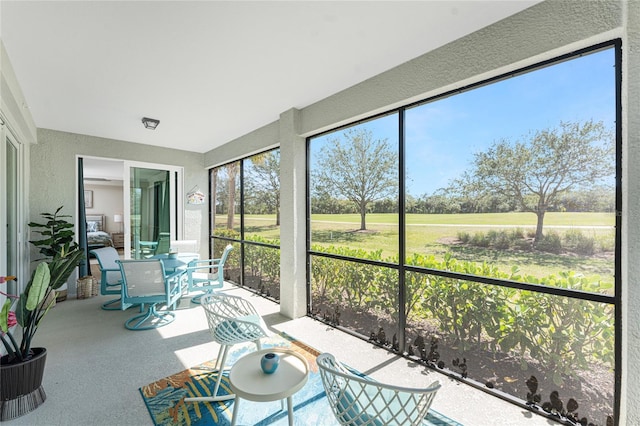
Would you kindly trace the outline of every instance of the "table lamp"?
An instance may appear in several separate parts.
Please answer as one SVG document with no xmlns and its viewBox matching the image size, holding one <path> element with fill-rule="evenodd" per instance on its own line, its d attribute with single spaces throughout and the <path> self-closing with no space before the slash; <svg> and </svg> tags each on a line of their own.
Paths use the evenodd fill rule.
<svg viewBox="0 0 640 426">
<path fill-rule="evenodd" d="M 114 223 L 118 224 L 118 232 L 121 232 L 122 227 L 121 225 L 123 221 L 123 216 L 120 214 L 115 214 L 114 217 Z"/>
</svg>

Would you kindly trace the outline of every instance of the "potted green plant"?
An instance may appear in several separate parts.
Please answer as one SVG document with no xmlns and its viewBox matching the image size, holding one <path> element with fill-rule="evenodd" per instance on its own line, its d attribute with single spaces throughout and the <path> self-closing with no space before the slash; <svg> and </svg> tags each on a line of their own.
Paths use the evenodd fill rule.
<svg viewBox="0 0 640 426">
<path fill-rule="evenodd" d="M 7 353 L 0 358 L 0 420 L 6 420 L 17 417 L 36 408 L 45 400 L 46 396 L 41 385 L 46 357 L 46 348 L 32 347 L 33 339 L 43 319 L 55 303 L 55 291 L 67 282 L 68 278 L 84 257 L 84 253 L 74 241 L 73 225 L 65 220 L 59 207 L 55 213 L 42 213 L 45 223 L 28 223 L 44 238 L 31 242 L 46 257 L 39 262 L 22 294 L 18 296 L 6 294 L 7 298 L 0 312 L 0 338 Z M 22 331 L 19 345 L 11 329 Z"/>
</svg>

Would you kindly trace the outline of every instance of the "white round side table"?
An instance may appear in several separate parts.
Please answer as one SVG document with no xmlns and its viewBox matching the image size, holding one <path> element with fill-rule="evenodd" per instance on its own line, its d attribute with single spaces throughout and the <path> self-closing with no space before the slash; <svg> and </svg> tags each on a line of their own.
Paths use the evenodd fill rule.
<svg viewBox="0 0 640 426">
<path fill-rule="evenodd" d="M 301 389 L 307 383 L 309 372 L 309 364 L 299 353 L 283 348 L 270 348 L 254 352 L 244 356 L 235 362 L 229 373 L 229 379 L 232 392 L 236 395 L 232 417 L 232 426 L 235 426 L 238 414 L 240 398 L 258 402 L 266 402 L 287 399 L 289 425 L 293 426 L 293 414 L 292 395 Z M 270 352 L 280 355 L 280 362 L 276 371 L 271 374 L 266 374 L 261 370 L 260 361 L 263 355 Z"/>
</svg>

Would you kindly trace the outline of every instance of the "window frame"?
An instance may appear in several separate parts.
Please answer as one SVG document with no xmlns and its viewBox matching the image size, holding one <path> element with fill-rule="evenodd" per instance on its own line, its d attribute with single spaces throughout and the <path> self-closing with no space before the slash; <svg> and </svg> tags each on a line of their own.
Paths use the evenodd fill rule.
<svg viewBox="0 0 640 426">
<path fill-rule="evenodd" d="M 477 82 L 398 107 L 306 137 L 306 205 L 307 231 L 306 242 L 307 276 L 306 283 L 307 305 L 307 315 L 322 321 L 322 319 L 313 315 L 313 302 L 311 298 L 311 258 L 315 256 L 355 262 L 378 267 L 386 267 L 397 270 L 399 278 L 398 338 L 400 345 L 397 354 L 406 357 L 406 292 L 405 277 L 407 272 L 428 274 L 478 283 L 559 296 L 612 305 L 614 310 L 614 350 L 615 354 L 613 415 L 616 420 L 620 418 L 622 345 L 622 317 L 621 281 L 622 272 L 621 249 L 622 201 L 622 102 L 621 96 L 622 66 L 622 39 L 615 39 L 571 52 Z M 524 74 L 585 55 L 610 48 L 614 49 L 615 65 L 615 208 L 615 232 L 614 291 L 613 295 L 587 292 L 583 291 L 480 276 L 420 267 L 406 264 L 406 214 L 405 113 L 408 109 L 520 75 Z M 399 198 L 398 202 L 399 220 L 399 264 L 360 259 L 312 250 L 311 245 L 311 144 L 313 139 L 394 113 L 398 114 L 399 128 Z M 527 408 L 517 398 L 479 386 L 471 380 L 451 375 L 455 378 L 500 398 Z M 365 340 L 369 338 L 342 326 L 336 326 L 341 330 Z"/>
<path fill-rule="evenodd" d="M 280 245 L 271 244 L 263 242 L 254 241 L 245 237 L 245 207 L 244 203 L 245 199 L 245 162 L 256 156 L 274 151 L 281 148 L 278 146 L 238 159 L 210 168 L 208 173 L 209 185 L 209 194 L 211 195 L 216 188 L 214 187 L 213 174 L 215 170 L 223 168 L 232 163 L 238 163 L 239 167 L 239 187 L 240 197 L 239 204 L 240 230 L 238 239 L 225 236 L 215 235 L 215 229 L 216 207 L 213 201 L 215 197 L 210 196 L 209 212 L 209 229 L 210 241 L 209 254 L 213 258 L 214 248 L 215 241 L 221 241 L 225 244 L 239 244 L 240 260 L 240 281 L 238 285 L 248 290 L 279 304 L 279 295 L 275 296 L 267 296 L 252 288 L 245 285 L 246 265 L 245 259 L 247 246 L 254 246 L 280 250 Z"/>
</svg>

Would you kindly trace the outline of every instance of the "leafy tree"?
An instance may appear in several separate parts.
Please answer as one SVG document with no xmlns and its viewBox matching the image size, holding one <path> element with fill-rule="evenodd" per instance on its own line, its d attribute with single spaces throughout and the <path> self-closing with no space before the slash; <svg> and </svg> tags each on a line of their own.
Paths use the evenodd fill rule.
<svg viewBox="0 0 640 426">
<path fill-rule="evenodd" d="M 586 189 L 602 183 L 604 179 L 615 175 L 614 144 L 612 133 L 606 130 L 602 122 L 589 121 L 582 123 L 561 122 L 559 128 L 547 129 L 533 132 L 529 141 L 520 141 L 512 143 L 505 139 L 495 143 L 486 151 L 475 154 L 472 169 L 466 172 L 460 180 L 454 181 L 454 185 L 464 192 L 479 198 L 502 194 L 517 202 L 521 210 L 537 214 L 536 243 L 543 239 L 543 224 L 545 214 L 552 205 L 558 201 L 559 196 L 571 190 Z"/>
<path fill-rule="evenodd" d="M 321 150 L 318 162 L 318 167 L 314 177 L 314 192 L 322 194 L 335 194 L 352 202 L 356 205 L 361 217 L 360 230 L 366 230 L 366 220 L 367 206 L 371 203 L 388 197 L 397 199 L 398 181 L 398 153 L 392 150 L 387 140 L 374 139 L 371 131 L 364 129 L 350 129 L 344 132 L 344 138 L 334 137 Z"/>
<path fill-rule="evenodd" d="M 572 191 L 562 195 L 556 204 L 556 211 L 587 212 L 613 212 L 615 209 L 615 194 L 611 189 L 604 186 L 597 186 L 583 191 Z"/>
<path fill-rule="evenodd" d="M 238 194 L 237 179 L 239 171 L 239 162 L 234 162 L 214 169 L 212 176 L 212 185 L 214 189 L 212 204 L 214 209 L 215 214 L 222 214 L 227 213 L 226 224 L 227 229 L 233 229 L 237 192 Z"/>
<path fill-rule="evenodd" d="M 279 150 L 276 150 L 251 157 L 251 166 L 246 168 L 248 178 L 244 179 L 247 187 L 245 192 L 247 198 L 249 193 L 252 201 L 265 203 L 268 211 L 276 213 L 276 225 L 280 225 L 280 154 Z"/>
<path fill-rule="evenodd" d="M 237 176 L 239 172 L 239 162 L 234 162 L 227 165 L 226 168 L 228 178 L 227 182 L 228 186 L 228 201 L 227 224 L 227 229 L 233 229 L 235 211 L 236 189 L 236 182 Z"/>
<path fill-rule="evenodd" d="M 424 196 L 422 200 L 423 208 L 424 209 L 423 213 L 432 213 L 439 214 L 446 213 L 450 214 L 455 213 L 460 213 L 460 202 L 455 198 L 437 192 L 430 196 Z"/>
</svg>

